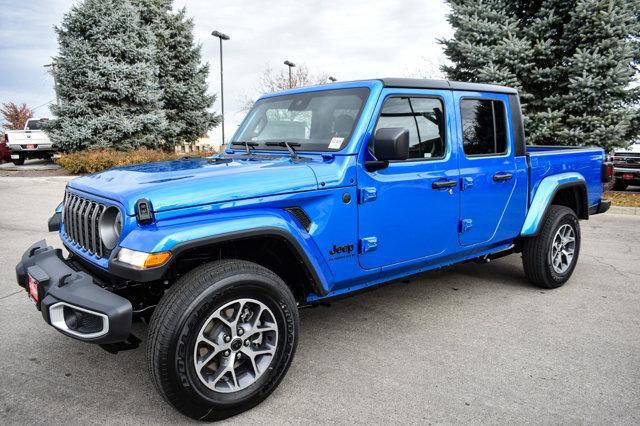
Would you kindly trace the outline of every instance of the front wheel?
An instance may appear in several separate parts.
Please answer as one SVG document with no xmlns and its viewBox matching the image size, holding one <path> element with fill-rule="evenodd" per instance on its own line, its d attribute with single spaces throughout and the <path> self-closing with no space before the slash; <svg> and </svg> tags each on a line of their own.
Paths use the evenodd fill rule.
<svg viewBox="0 0 640 426">
<path fill-rule="evenodd" d="M 192 418 L 202 420 L 220 420 L 242 412 L 260 403 L 275 389 L 286 373 L 294 356 L 298 338 L 299 318 L 294 296 L 284 282 L 275 274 L 262 266 L 242 260 L 223 260 L 204 265 L 183 276 L 166 294 L 157 307 L 152 317 L 148 335 L 147 354 L 149 368 L 157 388 L 163 397 L 179 411 Z"/>
<path fill-rule="evenodd" d="M 578 218 L 573 210 L 563 206 L 551 205 L 544 219 L 538 235 L 525 239 L 522 256 L 525 274 L 532 283 L 544 288 L 552 289 L 562 286 L 570 277 L 576 265 L 580 249 L 580 228 Z"/>
</svg>

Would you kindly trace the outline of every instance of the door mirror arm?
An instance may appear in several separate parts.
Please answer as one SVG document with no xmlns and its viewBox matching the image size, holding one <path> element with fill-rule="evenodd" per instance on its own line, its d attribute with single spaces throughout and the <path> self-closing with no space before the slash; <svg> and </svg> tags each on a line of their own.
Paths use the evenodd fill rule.
<svg viewBox="0 0 640 426">
<path fill-rule="evenodd" d="M 381 170 L 387 168 L 389 164 L 389 161 L 385 160 L 368 160 L 370 161 L 365 161 L 365 167 L 367 171 L 372 172 L 379 170 Z"/>
</svg>

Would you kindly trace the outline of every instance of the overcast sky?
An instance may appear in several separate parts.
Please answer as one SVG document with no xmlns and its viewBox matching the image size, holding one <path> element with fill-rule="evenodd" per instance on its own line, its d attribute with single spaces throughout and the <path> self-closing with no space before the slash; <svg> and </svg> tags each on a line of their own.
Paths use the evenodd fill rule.
<svg viewBox="0 0 640 426">
<path fill-rule="evenodd" d="M 441 47 L 436 42 L 436 38 L 451 37 L 452 31 L 445 18 L 449 8 L 441 0 L 409 0 L 378 2 L 363 0 L 336 0 L 306 1 L 298 0 L 244 1 L 174 0 L 174 8 L 186 6 L 188 15 L 194 18 L 196 39 L 202 46 L 203 60 L 210 62 L 209 88 L 211 93 L 219 93 L 219 64 L 218 41 L 209 34 L 215 29 L 230 35 L 232 39 L 224 44 L 226 129 L 228 136 L 235 130 L 244 113 L 240 111 L 243 98 L 256 96 L 255 88 L 258 77 L 267 65 L 277 70 L 285 59 L 307 66 L 311 72 L 323 72 L 342 80 L 392 76 L 438 76 L 437 66 L 444 61 Z M 49 116 L 48 102 L 54 99 L 53 82 L 43 65 L 56 55 L 57 43 L 53 27 L 59 24 L 63 16 L 77 0 L 0 0 L 0 102 L 25 102 L 36 111 L 36 116 Z M 219 132 L 213 132 L 213 138 L 219 138 Z M 220 112 L 217 102 L 213 110 Z"/>
</svg>

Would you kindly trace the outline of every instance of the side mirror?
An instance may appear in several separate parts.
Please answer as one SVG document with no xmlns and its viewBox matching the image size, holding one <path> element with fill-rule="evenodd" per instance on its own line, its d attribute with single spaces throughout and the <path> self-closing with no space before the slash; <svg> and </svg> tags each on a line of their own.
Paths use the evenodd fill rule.
<svg viewBox="0 0 640 426">
<path fill-rule="evenodd" d="M 405 128 L 381 128 L 375 132 L 372 143 L 373 153 L 377 160 L 365 161 L 365 167 L 370 171 L 379 170 L 388 167 L 389 160 L 406 160 L 409 155 L 409 131 Z"/>
</svg>

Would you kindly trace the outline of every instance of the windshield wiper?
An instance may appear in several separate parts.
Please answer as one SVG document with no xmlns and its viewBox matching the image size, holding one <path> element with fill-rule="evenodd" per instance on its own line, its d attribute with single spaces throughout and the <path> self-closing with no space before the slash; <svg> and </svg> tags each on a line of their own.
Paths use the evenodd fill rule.
<svg viewBox="0 0 640 426">
<path fill-rule="evenodd" d="M 266 142 L 265 145 L 268 146 L 275 146 L 286 147 L 294 161 L 298 161 L 299 159 L 297 153 L 293 147 L 300 147 L 301 145 L 300 143 L 292 142 L 280 141 L 276 141 L 278 142 Z"/>
<path fill-rule="evenodd" d="M 251 148 L 257 147 L 260 144 L 256 142 L 242 141 L 235 141 L 230 143 L 232 144 L 230 145 L 244 145 L 246 150 L 246 154 L 251 154 Z"/>
</svg>

